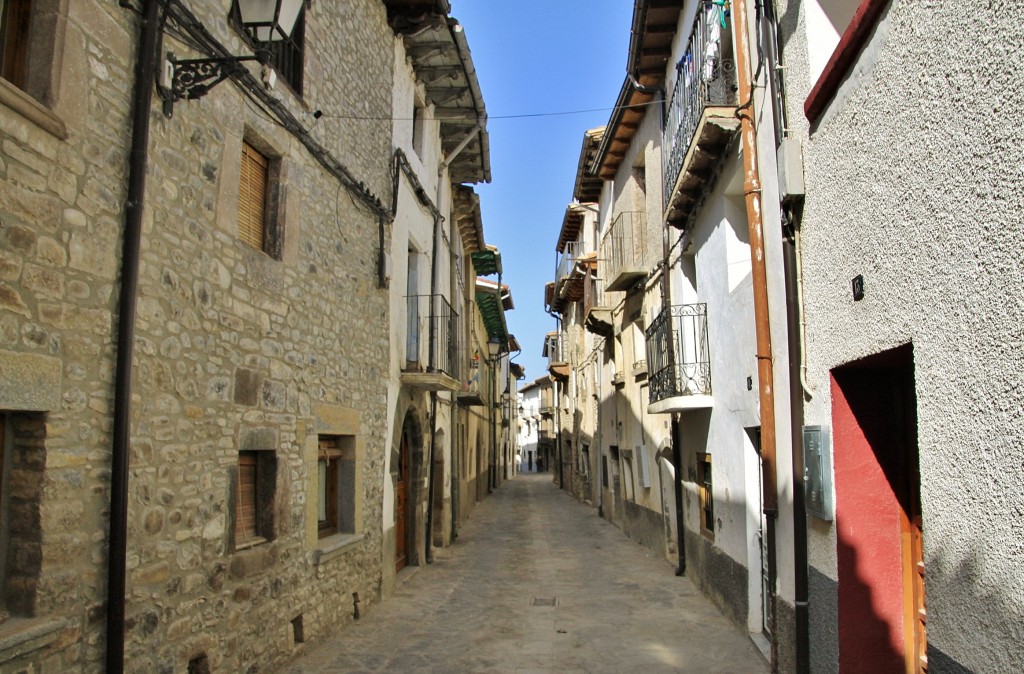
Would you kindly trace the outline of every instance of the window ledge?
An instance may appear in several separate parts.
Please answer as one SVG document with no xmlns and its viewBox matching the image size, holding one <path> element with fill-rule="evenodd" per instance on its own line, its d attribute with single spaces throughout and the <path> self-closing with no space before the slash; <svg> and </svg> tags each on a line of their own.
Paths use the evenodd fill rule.
<svg viewBox="0 0 1024 674">
<path fill-rule="evenodd" d="M 45 647 L 58 639 L 60 631 L 67 625 L 66 620 L 49 618 L 10 618 L 0 626 L 0 663 L 4 663 Z"/>
<path fill-rule="evenodd" d="M 68 139 L 68 134 L 65 124 L 61 118 L 17 87 L 5 79 L 0 78 L 0 103 L 28 120 L 62 141 Z"/>
<path fill-rule="evenodd" d="M 256 537 L 247 541 L 236 544 L 234 551 L 237 552 L 248 550 L 260 545 L 267 543 L 268 539 L 264 537 Z"/>
<path fill-rule="evenodd" d="M 317 546 L 313 553 L 314 563 L 318 566 L 337 557 L 351 547 L 358 543 L 362 542 L 366 537 L 362 534 L 340 533 L 319 540 Z"/>
</svg>

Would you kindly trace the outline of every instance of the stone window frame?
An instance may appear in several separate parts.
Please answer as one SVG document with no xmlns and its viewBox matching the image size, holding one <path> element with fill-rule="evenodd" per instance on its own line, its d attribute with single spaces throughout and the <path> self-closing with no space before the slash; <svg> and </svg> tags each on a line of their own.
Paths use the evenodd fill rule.
<svg viewBox="0 0 1024 674">
<path fill-rule="evenodd" d="M 25 72 L 19 77 L 20 81 L 10 81 L 0 76 L 0 103 L 61 140 L 68 138 L 67 129 L 62 119 L 53 112 L 60 88 L 69 0 L 27 0 L 29 16 L 29 29 L 24 48 Z"/>
<path fill-rule="evenodd" d="M 231 538 L 229 548 L 234 551 L 245 550 L 275 540 L 277 536 L 276 503 L 278 462 L 275 449 L 240 449 L 238 453 L 239 461 L 233 468 L 230 478 L 231 489 L 230 510 L 232 523 L 228 528 Z M 251 460 L 255 461 L 256 473 L 252 498 L 255 523 L 253 536 L 242 537 L 239 530 L 240 518 L 239 510 L 244 504 L 242 491 L 241 468 L 242 461 Z"/>
<path fill-rule="evenodd" d="M 318 436 L 317 474 L 318 538 L 323 539 L 337 534 L 344 535 L 352 535 L 356 534 L 355 508 L 356 460 L 355 437 L 348 435 L 325 434 Z M 324 469 L 325 483 L 320 483 L 321 465 Z M 325 517 L 319 517 L 321 508 L 324 512 Z"/>
<path fill-rule="evenodd" d="M 242 148 L 239 158 L 238 210 L 236 235 L 239 241 L 248 248 L 259 251 L 271 258 L 278 261 L 282 260 L 285 232 L 285 214 L 282 181 L 284 166 L 283 157 L 272 145 L 250 128 L 246 127 L 242 139 Z M 242 205 L 243 195 L 244 167 L 246 163 L 246 147 L 264 159 L 266 164 L 264 174 L 262 198 L 263 202 L 263 238 L 258 244 L 242 234 L 243 209 Z"/>
<path fill-rule="evenodd" d="M 365 539 L 364 528 L 364 510 L 365 492 L 364 475 L 366 463 L 366 438 L 363 432 L 360 411 L 328 403 L 317 403 L 315 407 L 315 434 L 311 433 L 305 443 L 305 462 L 308 472 L 306 507 L 306 541 L 311 550 L 314 562 L 318 567 L 334 559 Z M 342 457 L 339 466 L 339 531 L 322 537 L 319 534 L 319 479 L 320 437 L 338 437 Z"/>
</svg>

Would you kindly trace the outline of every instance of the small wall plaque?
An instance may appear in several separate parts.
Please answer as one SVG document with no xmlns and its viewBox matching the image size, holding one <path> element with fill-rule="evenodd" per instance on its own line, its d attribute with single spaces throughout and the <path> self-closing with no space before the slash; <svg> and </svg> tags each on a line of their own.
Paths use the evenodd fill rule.
<svg viewBox="0 0 1024 674">
<path fill-rule="evenodd" d="M 853 278 L 851 282 L 854 301 L 861 301 L 864 297 L 864 280 L 863 275 L 858 274 L 857 276 Z"/>
</svg>

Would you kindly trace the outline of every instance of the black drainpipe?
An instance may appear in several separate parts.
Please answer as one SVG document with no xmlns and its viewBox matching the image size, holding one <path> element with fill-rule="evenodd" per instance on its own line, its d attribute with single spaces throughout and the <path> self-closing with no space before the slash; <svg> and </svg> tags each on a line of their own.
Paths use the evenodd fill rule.
<svg viewBox="0 0 1024 674">
<path fill-rule="evenodd" d="M 427 506 L 425 529 L 425 560 L 427 564 L 433 563 L 432 545 L 433 503 L 435 486 L 433 476 L 434 448 L 436 437 L 436 423 L 437 395 L 436 391 L 431 391 L 430 398 L 431 402 L 430 419 L 430 446 L 428 454 L 427 479 L 428 483 Z M 438 331 L 436 322 L 440 318 L 434 315 L 434 304 L 437 291 L 437 259 L 439 244 L 439 229 L 441 225 L 441 215 L 435 212 L 434 216 L 431 267 L 431 276 L 430 295 L 428 299 L 429 315 L 432 320 L 429 328 L 428 345 L 429 350 L 428 361 L 431 370 L 435 369 L 437 365 L 436 360 Z"/>
<path fill-rule="evenodd" d="M 787 313 L 788 347 L 790 355 L 790 395 L 792 447 L 794 541 L 794 567 L 796 659 L 796 674 L 806 674 L 810 671 L 809 656 L 809 625 L 807 519 L 803 481 L 804 472 L 802 434 L 804 404 L 801 369 L 804 356 L 801 350 L 801 319 L 797 294 L 801 291 L 798 282 L 797 266 L 800 262 L 797 257 L 795 245 L 795 231 L 799 226 L 800 208 L 798 204 L 783 208 L 783 219 L 784 228 L 783 245 Z"/>
<path fill-rule="evenodd" d="M 125 603 L 127 539 L 127 507 L 132 375 L 139 262 L 148 152 L 151 108 L 160 30 L 158 15 L 158 0 L 144 0 L 135 70 L 133 119 L 122 257 L 118 318 L 118 334 L 113 418 L 111 468 L 106 627 L 106 671 L 110 674 L 120 674 L 124 668 Z"/>
</svg>

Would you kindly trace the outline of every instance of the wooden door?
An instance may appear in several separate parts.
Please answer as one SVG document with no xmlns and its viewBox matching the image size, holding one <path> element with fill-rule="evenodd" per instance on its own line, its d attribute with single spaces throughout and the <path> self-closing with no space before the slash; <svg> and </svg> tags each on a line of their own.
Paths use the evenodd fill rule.
<svg viewBox="0 0 1024 674">
<path fill-rule="evenodd" d="M 409 446 L 407 434 L 403 433 L 401 441 L 399 462 L 395 493 L 395 520 L 396 542 L 396 572 L 405 567 L 408 561 L 407 552 L 407 541 L 409 462 Z"/>
<path fill-rule="evenodd" d="M 904 425 L 906 454 L 905 459 L 905 485 L 902 497 L 905 515 L 901 518 L 901 544 L 903 556 L 905 662 L 905 671 L 909 674 L 925 674 L 928 668 L 925 597 L 922 517 L 920 499 L 920 474 L 916 432 L 916 401 L 914 397 L 914 383 L 912 378 L 903 385 L 904 406 L 909 413 Z"/>
</svg>

